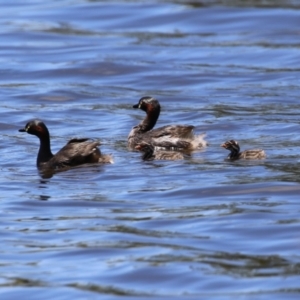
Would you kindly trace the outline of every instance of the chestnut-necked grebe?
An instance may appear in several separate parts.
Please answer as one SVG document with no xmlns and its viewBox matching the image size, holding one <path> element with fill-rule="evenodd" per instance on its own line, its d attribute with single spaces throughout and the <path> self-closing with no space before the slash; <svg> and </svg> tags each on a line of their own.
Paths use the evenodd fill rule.
<svg viewBox="0 0 300 300">
<path fill-rule="evenodd" d="M 197 135 L 193 133 L 194 126 L 190 125 L 169 125 L 159 128 L 153 129 L 158 119 L 160 112 L 160 104 L 155 98 L 147 96 L 141 98 L 138 104 L 134 105 L 133 108 L 138 108 L 146 112 L 146 117 L 141 123 L 134 127 L 132 129 L 128 137 L 128 144 L 129 148 L 134 149 L 136 145 L 140 144 L 142 142 L 150 143 L 157 148 L 176 150 L 194 150 L 205 146 L 208 144 L 204 139 L 205 134 Z"/>
<path fill-rule="evenodd" d="M 87 163 L 113 163 L 112 157 L 109 155 L 102 155 L 100 149 L 97 147 L 101 144 L 97 141 L 92 141 L 86 138 L 80 139 L 72 139 L 60 150 L 54 155 L 52 154 L 50 144 L 50 135 L 48 130 L 46 126 L 42 121 L 38 120 L 32 120 L 26 124 L 25 128 L 18 130 L 21 132 L 26 132 L 30 134 L 34 135 L 38 137 L 40 141 L 40 146 L 37 158 L 37 167 L 44 169 L 58 169 L 75 166 Z"/>
</svg>

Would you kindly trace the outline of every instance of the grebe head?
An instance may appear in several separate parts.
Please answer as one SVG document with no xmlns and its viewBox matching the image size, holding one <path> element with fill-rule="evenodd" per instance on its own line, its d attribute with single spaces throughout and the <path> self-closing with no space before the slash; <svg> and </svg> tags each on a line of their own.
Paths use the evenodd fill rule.
<svg viewBox="0 0 300 300">
<path fill-rule="evenodd" d="M 40 120 L 31 120 L 33 121 L 29 121 L 23 129 L 19 129 L 19 132 L 26 132 L 29 134 L 35 135 L 36 136 L 40 138 L 45 138 L 49 137 L 49 132 L 45 124 Z"/>
<path fill-rule="evenodd" d="M 237 141 L 233 140 L 229 140 L 229 141 L 224 142 L 226 143 L 221 144 L 221 148 L 222 147 L 230 151 L 237 153 L 240 151 L 240 147 Z"/>
<path fill-rule="evenodd" d="M 133 108 L 138 108 L 146 112 L 149 112 L 153 110 L 159 110 L 160 112 L 160 105 L 157 99 L 154 98 L 149 96 L 144 96 L 146 97 L 142 97 L 139 101 L 138 104 L 134 105 L 133 104 Z"/>
</svg>

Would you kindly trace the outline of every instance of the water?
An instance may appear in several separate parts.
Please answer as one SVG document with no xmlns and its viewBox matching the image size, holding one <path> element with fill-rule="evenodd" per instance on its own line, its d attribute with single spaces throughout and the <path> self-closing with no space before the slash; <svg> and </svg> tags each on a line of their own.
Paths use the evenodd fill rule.
<svg viewBox="0 0 300 300">
<path fill-rule="evenodd" d="M 1 299 L 25 298 L 29 299 L 119 299 L 150 299 L 298 299 L 300 294 L 299 279 L 300 269 L 299 168 L 300 164 L 299 119 L 299 45 L 300 5 L 298 1 L 141 1 L 43 1 L 0 1 L 0 18 L 1 158 L 1 212 L 0 288 Z M 141 96 L 150 95 L 160 100 L 163 109 L 157 126 L 173 123 L 194 124 L 198 133 L 205 132 L 210 146 L 183 161 L 165 161 L 143 162 L 139 153 L 127 151 L 126 140 L 130 129 L 144 117 L 144 112 L 131 109 Z M 38 144 L 36 137 L 17 132 L 32 118 L 43 119 L 50 129 L 54 153 L 71 137 L 101 138 L 102 152 L 113 154 L 116 164 L 75 168 L 48 178 L 40 178 L 35 166 Z M 242 148 L 263 148 L 268 156 L 266 160 L 228 162 L 223 159 L 229 154 L 219 144 L 231 138 L 238 140 Z"/>
</svg>

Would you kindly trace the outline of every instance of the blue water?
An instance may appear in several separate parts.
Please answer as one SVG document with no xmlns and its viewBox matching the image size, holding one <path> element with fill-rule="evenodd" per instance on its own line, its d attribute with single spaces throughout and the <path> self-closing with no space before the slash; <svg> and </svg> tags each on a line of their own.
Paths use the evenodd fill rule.
<svg viewBox="0 0 300 300">
<path fill-rule="evenodd" d="M 73 0 L 32 1 L 0 1 L 0 87 L 1 91 L 0 114 L 1 153 L 0 210 L 1 221 L 0 276 L 0 299 L 119 299 L 229 299 L 299 299 L 300 259 L 299 177 L 300 173 L 299 108 L 300 3 L 296 1 L 151 1 L 93 1 Z M 127 136 L 131 128 L 143 119 L 144 112 L 131 108 L 144 95 L 156 97 L 161 103 L 162 111 L 157 127 L 172 123 L 196 125 L 196 133 L 206 132 L 209 146 L 182 161 L 142 161 L 140 153 L 127 150 Z M 17 131 L 33 118 L 41 118 L 50 129 L 53 153 L 57 151 L 72 137 L 88 137 L 101 140 L 101 151 L 114 156 L 115 164 L 80 167 L 56 174 L 50 178 L 42 178 L 35 167 L 38 144 L 37 138 Z M 229 139 L 238 139 L 242 149 L 261 148 L 268 154 L 265 160 L 227 162 L 228 152 L 219 145 Z"/>
</svg>

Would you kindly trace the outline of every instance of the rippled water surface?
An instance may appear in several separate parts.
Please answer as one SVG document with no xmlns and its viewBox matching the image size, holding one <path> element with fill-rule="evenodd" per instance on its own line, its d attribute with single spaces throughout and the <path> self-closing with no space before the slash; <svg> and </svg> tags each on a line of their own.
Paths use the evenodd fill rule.
<svg viewBox="0 0 300 300">
<path fill-rule="evenodd" d="M 300 2 L 290 0 L 277 0 L 129 1 L 39 0 L 19 1 L 4 1 L 0 2 L 0 68 L 1 202 L 0 299 L 116 299 L 121 298 L 132 299 L 300 299 L 300 184 L 299 94 L 300 86 Z M 206 132 L 209 146 L 182 161 L 142 161 L 140 153 L 128 151 L 126 141 L 130 129 L 143 119 L 144 113 L 131 107 L 144 95 L 152 95 L 161 101 L 162 111 L 158 126 L 174 123 L 193 124 L 198 132 Z M 49 178 L 41 178 L 35 166 L 38 144 L 37 137 L 17 132 L 32 118 L 43 119 L 50 129 L 53 152 L 57 151 L 72 137 L 101 138 L 103 153 L 112 153 L 116 162 L 112 165 L 91 165 L 72 169 Z M 268 156 L 266 160 L 229 162 L 223 159 L 229 154 L 219 145 L 227 139 L 237 139 L 242 148 L 263 148 Z"/>
</svg>

